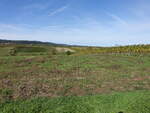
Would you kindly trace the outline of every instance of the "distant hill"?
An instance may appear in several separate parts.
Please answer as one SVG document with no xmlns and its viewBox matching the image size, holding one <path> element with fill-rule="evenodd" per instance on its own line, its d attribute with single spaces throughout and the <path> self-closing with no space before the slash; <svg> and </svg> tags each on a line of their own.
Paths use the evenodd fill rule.
<svg viewBox="0 0 150 113">
<path fill-rule="evenodd" d="M 13 44 L 43 44 L 55 46 L 68 46 L 70 45 L 64 44 L 58 44 L 50 42 L 34 41 L 22 40 L 10 40 L 0 39 L 0 44 L 4 43 L 5 45 L 6 43 Z"/>
</svg>

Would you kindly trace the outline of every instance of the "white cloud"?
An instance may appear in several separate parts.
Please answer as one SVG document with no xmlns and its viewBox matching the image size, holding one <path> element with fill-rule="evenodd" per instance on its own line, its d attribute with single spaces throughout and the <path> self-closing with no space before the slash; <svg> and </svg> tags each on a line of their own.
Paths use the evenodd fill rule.
<svg viewBox="0 0 150 113">
<path fill-rule="evenodd" d="M 116 15 L 108 12 L 105 13 L 117 22 L 121 24 L 127 25 L 127 22 L 123 19 Z"/>
<path fill-rule="evenodd" d="M 68 5 L 66 5 L 64 6 L 59 8 L 54 11 L 49 13 L 49 16 L 53 16 L 64 11 L 64 10 L 68 8 Z"/>
</svg>

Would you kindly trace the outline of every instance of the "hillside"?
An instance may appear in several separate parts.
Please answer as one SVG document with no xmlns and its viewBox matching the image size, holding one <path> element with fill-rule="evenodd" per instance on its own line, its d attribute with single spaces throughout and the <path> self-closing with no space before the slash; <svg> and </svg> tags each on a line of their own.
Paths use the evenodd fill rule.
<svg viewBox="0 0 150 113">
<path fill-rule="evenodd" d="M 0 44 L 42 44 L 46 45 L 59 46 L 68 46 L 65 44 L 58 44 L 50 42 L 34 41 L 22 40 L 8 40 L 0 39 Z"/>
</svg>

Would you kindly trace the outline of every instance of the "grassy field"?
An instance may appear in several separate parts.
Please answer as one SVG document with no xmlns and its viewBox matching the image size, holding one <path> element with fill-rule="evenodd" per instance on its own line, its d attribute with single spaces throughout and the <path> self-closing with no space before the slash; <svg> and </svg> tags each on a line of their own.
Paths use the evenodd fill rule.
<svg viewBox="0 0 150 113">
<path fill-rule="evenodd" d="M 21 101 L 16 101 L 8 103 L 4 103 L 0 105 L 0 113 L 117 113 L 121 112 L 126 113 L 149 113 L 150 111 L 150 92 L 148 91 L 134 91 L 136 92 L 120 93 L 116 93 L 101 95 L 88 96 L 80 97 L 65 97 L 49 99 L 47 98 L 36 98 L 28 100 Z"/>
<path fill-rule="evenodd" d="M 146 53 L 141 54 L 117 53 L 99 53 L 89 49 L 87 54 L 87 48 L 83 47 L 67 47 L 72 50 L 76 53 L 70 53 L 65 51 L 65 50 L 59 53 L 55 51 L 55 47 L 46 46 L 42 45 L 38 46 L 21 46 L 11 45 L 9 46 L 4 46 L 0 47 L 0 113 L 68 113 L 116 113 L 122 111 L 125 113 L 149 113 L 150 111 L 150 70 L 150 54 Z"/>
</svg>

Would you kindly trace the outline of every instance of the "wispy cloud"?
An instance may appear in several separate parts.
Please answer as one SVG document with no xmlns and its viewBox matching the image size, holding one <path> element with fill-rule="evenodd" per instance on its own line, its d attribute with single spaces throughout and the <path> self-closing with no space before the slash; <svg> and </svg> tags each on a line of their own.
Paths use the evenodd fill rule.
<svg viewBox="0 0 150 113">
<path fill-rule="evenodd" d="M 146 44 L 150 42 L 150 37 L 149 39 L 150 33 L 150 24 L 149 20 L 145 21 L 144 19 L 138 20 L 137 18 L 133 17 L 131 19 L 131 17 L 126 20 L 116 14 L 108 13 L 107 11 L 107 17 L 109 17 L 109 20 L 107 20 L 107 25 L 105 22 L 101 21 L 97 18 L 86 16 L 85 15 L 79 16 L 73 16 L 74 20 L 75 18 L 74 24 L 51 24 L 44 26 L 37 27 L 33 27 L 29 25 L 14 25 L 0 24 L 0 34 L 0 38 L 11 39 L 35 40 L 45 41 L 49 41 L 59 43 L 73 44 L 92 45 L 107 46 L 111 46 L 116 44 L 123 45 L 133 44 L 137 44 L 141 43 L 142 44 Z M 50 16 L 63 12 L 68 6 L 67 5 L 62 7 L 61 7 L 50 13 Z M 104 11 L 105 15 L 106 17 L 106 11 L 105 13 Z M 2 29 L 3 32 L 1 32 Z"/>
<path fill-rule="evenodd" d="M 5 27 L 5 32 L 0 32 L 0 38 L 11 39 L 33 40 L 48 41 L 59 43 L 73 44 L 92 45 L 107 46 L 111 46 L 116 44 L 123 45 L 131 44 L 146 43 L 150 42 L 149 34 L 150 28 L 149 29 L 150 23 L 148 24 L 147 22 L 141 23 L 137 22 L 134 24 L 129 24 L 129 26 L 125 26 L 121 24 L 120 26 L 114 25 L 119 23 L 114 23 L 113 27 L 106 26 L 101 24 L 102 23 L 96 24 L 95 25 L 95 21 L 91 19 L 91 22 L 87 21 L 92 24 L 89 24 L 85 25 L 85 24 L 77 26 L 62 26 L 56 25 L 50 26 L 52 25 L 45 26 L 38 28 L 34 28 L 17 25 L 18 29 L 23 29 L 20 31 L 14 29 L 11 26 L 12 30 L 8 30 L 8 27 Z M 10 26 L 12 25 L 8 25 L 6 26 Z"/>
<path fill-rule="evenodd" d="M 121 24 L 127 25 L 127 22 L 125 20 L 118 16 L 114 14 L 107 12 L 106 13 L 106 14 L 116 21 Z"/>
<path fill-rule="evenodd" d="M 69 5 L 64 5 L 66 6 L 63 6 L 59 8 L 54 11 L 49 13 L 49 16 L 53 16 L 64 11 L 64 10 L 68 8 Z"/>
</svg>

